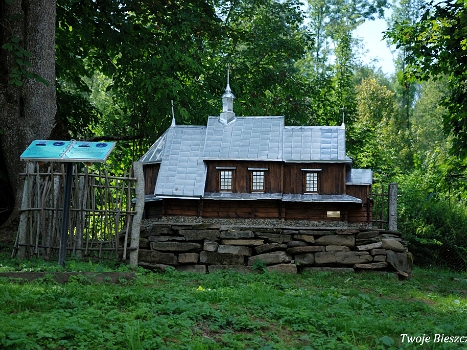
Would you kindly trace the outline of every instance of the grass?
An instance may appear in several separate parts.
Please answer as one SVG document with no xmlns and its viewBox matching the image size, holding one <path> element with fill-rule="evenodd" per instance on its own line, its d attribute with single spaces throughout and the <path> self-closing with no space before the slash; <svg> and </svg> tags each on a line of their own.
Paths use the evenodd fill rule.
<svg viewBox="0 0 467 350">
<path fill-rule="evenodd" d="M 413 279 L 400 282 L 394 275 L 374 273 L 344 274 L 321 272 L 300 275 L 264 274 L 244 274 L 225 272 L 203 275 L 199 274 L 179 273 L 173 270 L 160 274 L 137 269 L 137 279 L 129 284 L 94 283 L 85 279 L 76 278 L 64 285 L 56 284 L 50 277 L 26 283 L 0 278 L 0 348 L 5 349 L 398 349 L 446 349 L 467 348 L 467 343 L 445 343 L 440 341 L 440 336 L 467 336 L 467 274 L 436 270 L 415 269 Z M 56 262 L 48 263 L 38 260 L 23 263 L 5 258 L 0 262 L 0 271 L 61 271 Z M 70 261 L 65 270 L 82 271 L 129 271 L 127 266 Z"/>
</svg>

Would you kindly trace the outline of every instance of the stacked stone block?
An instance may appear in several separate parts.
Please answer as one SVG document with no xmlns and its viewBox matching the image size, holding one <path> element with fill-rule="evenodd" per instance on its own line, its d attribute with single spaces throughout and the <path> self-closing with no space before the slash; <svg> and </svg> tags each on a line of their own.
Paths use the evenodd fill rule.
<svg viewBox="0 0 467 350">
<path fill-rule="evenodd" d="M 278 272 L 294 273 L 317 270 L 354 271 L 367 270 L 394 271 L 405 277 L 410 277 L 412 270 L 411 254 L 407 250 L 406 243 L 398 232 L 370 229 L 349 228 L 271 227 L 240 226 L 213 224 L 175 224 L 154 222 L 143 226 L 140 235 L 139 265 L 153 270 L 165 271 L 169 265 L 180 271 L 207 273 L 226 269 L 241 272 L 249 272 L 261 269 Z"/>
</svg>

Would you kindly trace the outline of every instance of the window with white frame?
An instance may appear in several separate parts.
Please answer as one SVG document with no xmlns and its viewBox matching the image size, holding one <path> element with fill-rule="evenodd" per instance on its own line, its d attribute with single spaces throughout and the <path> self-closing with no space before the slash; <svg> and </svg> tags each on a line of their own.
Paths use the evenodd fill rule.
<svg viewBox="0 0 467 350">
<path fill-rule="evenodd" d="M 268 168 L 259 168 L 254 167 L 250 168 L 247 169 L 250 173 L 250 192 L 264 192 L 266 188 L 266 175 L 265 175 Z"/>
<path fill-rule="evenodd" d="M 219 185 L 220 191 L 232 191 L 233 183 L 233 170 L 220 170 L 219 175 Z"/>
<path fill-rule="evenodd" d="M 305 175 L 305 192 L 310 193 L 314 193 L 318 192 L 318 172 L 306 172 Z"/>
<path fill-rule="evenodd" d="M 264 185 L 265 175 L 264 171 L 252 171 L 251 174 L 251 191 L 254 192 L 264 192 Z"/>
</svg>

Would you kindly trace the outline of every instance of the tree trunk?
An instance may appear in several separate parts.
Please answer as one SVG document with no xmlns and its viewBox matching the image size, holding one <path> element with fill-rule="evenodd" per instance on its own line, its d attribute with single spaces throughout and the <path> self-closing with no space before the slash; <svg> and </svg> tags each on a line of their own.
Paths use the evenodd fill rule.
<svg viewBox="0 0 467 350">
<path fill-rule="evenodd" d="M 25 163 L 19 160 L 21 154 L 34 139 L 48 139 L 55 124 L 56 108 L 55 73 L 55 28 L 56 0 L 14 0 L 9 4 L 4 0 L 0 0 L 0 35 L 1 45 L 18 43 L 12 50 L 0 49 L 0 149 L 3 155 L 11 189 L 16 194 L 15 202 L 11 219 L 18 216 L 21 202 L 22 180 L 19 174 L 25 170 Z M 31 73 L 36 74 L 47 81 L 48 85 L 27 77 L 23 74 L 16 79 L 16 84 L 12 84 L 12 77 L 18 68 L 22 68 L 20 58 L 23 62 L 28 60 L 31 66 L 26 69 Z M 23 49 L 30 53 L 25 55 Z"/>
</svg>

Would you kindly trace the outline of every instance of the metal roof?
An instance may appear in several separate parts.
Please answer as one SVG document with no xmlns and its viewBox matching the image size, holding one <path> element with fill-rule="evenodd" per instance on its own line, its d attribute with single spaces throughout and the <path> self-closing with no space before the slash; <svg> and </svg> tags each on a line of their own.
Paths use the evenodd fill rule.
<svg viewBox="0 0 467 350">
<path fill-rule="evenodd" d="M 284 116 L 277 117 L 238 117 L 232 122 L 228 124 L 220 122 L 219 117 L 209 117 L 208 120 L 206 134 L 206 139 L 203 156 L 205 160 L 217 159 L 230 160 L 259 160 L 278 161 L 282 160 L 282 134 L 284 127 Z"/>
<path fill-rule="evenodd" d="M 141 157 L 139 161 L 145 164 L 158 163 L 162 162 L 162 153 L 163 153 L 166 142 L 167 134 L 171 129 L 170 128 L 164 132 L 162 136 L 159 137 L 156 141 L 145 154 Z"/>
<path fill-rule="evenodd" d="M 308 194 L 293 194 L 271 193 L 237 193 L 223 192 L 219 193 L 215 192 L 206 192 L 202 198 L 208 199 L 221 200 L 219 199 L 228 200 L 280 200 L 290 202 L 315 202 L 326 203 L 330 202 L 335 203 L 362 203 L 361 199 L 348 195 L 330 195 Z"/>
<path fill-rule="evenodd" d="M 187 198 L 199 198 L 207 196 L 212 199 L 281 199 L 285 201 L 344 202 L 360 203 L 360 199 L 349 196 L 292 195 L 262 194 L 224 194 L 204 193 L 207 167 L 203 160 L 241 160 L 303 162 L 327 162 L 350 163 L 351 159 L 345 155 L 345 126 L 284 126 L 284 117 L 262 116 L 264 117 L 237 117 L 227 124 L 220 121 L 219 117 L 209 117 L 207 126 L 180 126 L 173 124 L 151 147 L 140 160 L 143 164 L 161 163 L 155 187 L 153 199 L 166 197 Z M 372 170 L 352 169 L 347 174 L 347 184 L 372 184 Z"/>
<path fill-rule="evenodd" d="M 351 196 L 346 194 L 338 195 L 330 195 L 308 194 L 285 194 L 281 197 L 283 201 L 292 202 L 306 202 L 337 203 L 362 203 L 362 200 L 359 198 Z"/>
<path fill-rule="evenodd" d="M 284 126 L 283 159 L 287 162 L 301 162 L 306 161 L 325 162 L 334 161 L 351 162 L 351 159 L 346 156 L 345 141 L 345 128 L 341 126 Z"/>
<path fill-rule="evenodd" d="M 220 192 L 205 192 L 203 198 L 207 199 L 211 199 L 218 200 L 216 199 L 229 200 L 282 200 L 282 193 L 242 193 Z"/>
<path fill-rule="evenodd" d="M 372 171 L 368 169 L 352 169 L 347 173 L 346 180 L 346 184 L 349 185 L 370 185 L 373 183 L 372 178 Z"/>
<path fill-rule="evenodd" d="M 201 197 L 204 193 L 204 188 L 206 177 L 206 166 L 201 157 L 205 141 L 206 128 L 203 126 L 171 126 L 166 133 L 164 149 L 161 155 L 161 164 L 155 187 L 154 194 L 158 196 L 191 197 Z"/>
</svg>

